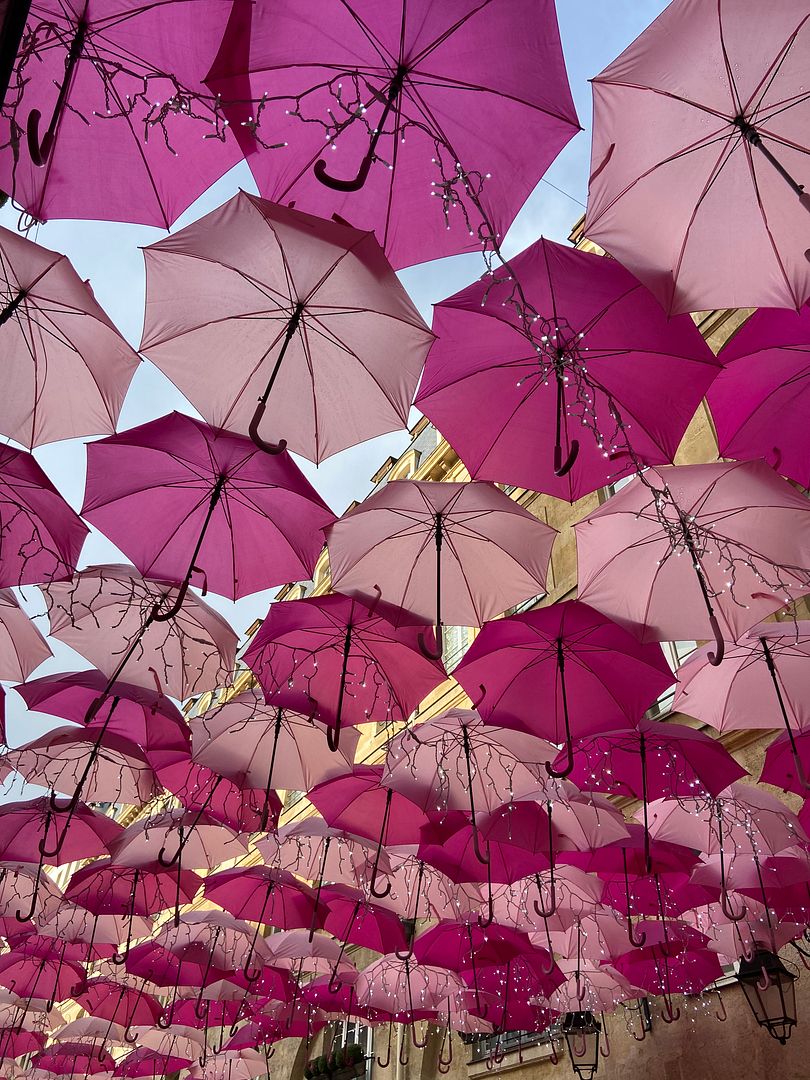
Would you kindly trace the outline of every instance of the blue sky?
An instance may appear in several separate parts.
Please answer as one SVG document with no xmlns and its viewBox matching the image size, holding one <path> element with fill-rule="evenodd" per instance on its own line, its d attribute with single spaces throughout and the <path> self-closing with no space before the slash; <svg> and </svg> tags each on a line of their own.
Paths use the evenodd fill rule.
<svg viewBox="0 0 810 1080">
<path fill-rule="evenodd" d="M 626 47 L 666 6 L 663 0 L 557 0 L 558 16 L 571 86 L 583 129 L 560 155 L 523 208 L 510 231 L 504 248 L 512 255 L 543 235 L 563 242 L 584 210 L 589 169 L 591 102 L 589 80 Z M 52 221 L 29 235 L 40 243 L 68 255 L 82 277 L 90 278 L 96 297 L 128 339 L 136 346 L 140 338 L 144 293 L 143 259 L 139 248 L 164 236 L 160 230 L 126 224 L 80 221 Z M 370 488 L 369 478 L 386 456 L 400 453 L 408 443 L 406 433 L 382 437 L 333 457 L 316 469 L 308 461 L 299 463 L 325 499 L 339 514 L 352 499 L 362 498 Z M 400 276 L 429 323 L 431 304 L 456 291 L 481 274 L 481 257 L 469 254 L 404 270 Z M 163 375 L 145 361 L 135 377 L 121 416 L 121 428 L 137 425 L 173 410 L 194 411 Z M 85 449 L 80 439 L 37 449 L 36 458 L 71 504 L 78 509 L 83 498 Z M 241 187 L 256 190 L 246 166 L 238 166 L 215 185 L 177 222 L 177 229 L 221 204 Z M 211 598 L 240 635 L 255 618 L 264 614 L 275 589 L 234 603 Z M 96 533 L 85 546 L 83 563 L 125 561 L 111 544 Z M 88 666 L 64 646 L 37 674 Z M 13 694 L 8 698 L 11 736 L 33 737 L 32 717 L 25 722 L 25 736 L 20 729 L 21 703 Z M 0 212 L 0 223 L 11 229 L 16 226 L 17 214 L 7 208 Z M 34 590 L 26 590 L 26 600 L 35 614 Z"/>
</svg>

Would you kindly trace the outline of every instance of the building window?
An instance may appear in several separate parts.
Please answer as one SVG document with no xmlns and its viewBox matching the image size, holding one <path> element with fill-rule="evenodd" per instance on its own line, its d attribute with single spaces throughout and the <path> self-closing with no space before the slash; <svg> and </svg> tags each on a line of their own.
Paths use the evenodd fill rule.
<svg viewBox="0 0 810 1080">
<path fill-rule="evenodd" d="M 547 597 L 547 593 L 540 593 L 509 609 L 507 615 L 514 615 L 523 613 L 534 608 Z"/>
<path fill-rule="evenodd" d="M 473 640 L 472 628 L 460 626 L 443 626 L 444 663 L 445 669 L 449 674 L 459 664 Z"/>
<path fill-rule="evenodd" d="M 370 1080 L 373 1057 L 373 1030 L 356 1019 L 348 1022 L 344 1021 L 335 1022 L 333 1030 L 332 1051 L 355 1044 L 361 1047 L 365 1058 L 366 1080 Z"/>
<path fill-rule="evenodd" d="M 599 489 L 599 502 L 602 503 L 606 501 L 629 483 L 635 477 L 636 473 L 632 473 L 619 479 L 614 483 Z"/>
<path fill-rule="evenodd" d="M 303 799 L 306 793 L 304 791 L 292 790 L 286 792 L 284 803 L 284 808 L 289 809 Z"/>
<path fill-rule="evenodd" d="M 471 1063 L 482 1061 L 494 1055 L 499 1058 L 502 1054 L 515 1053 L 533 1046 L 547 1044 L 553 1040 L 561 1037 L 559 1023 L 555 1023 L 542 1032 L 530 1031 L 512 1031 L 499 1034 L 479 1035 L 473 1037 L 471 1057 Z"/>
<path fill-rule="evenodd" d="M 667 661 L 672 671 L 676 673 L 681 664 L 697 649 L 697 642 L 692 640 L 670 642 L 662 642 L 661 646 Z M 649 718 L 654 719 L 667 715 L 671 710 L 675 694 L 675 684 L 663 693 L 651 707 L 646 714 Z"/>
</svg>

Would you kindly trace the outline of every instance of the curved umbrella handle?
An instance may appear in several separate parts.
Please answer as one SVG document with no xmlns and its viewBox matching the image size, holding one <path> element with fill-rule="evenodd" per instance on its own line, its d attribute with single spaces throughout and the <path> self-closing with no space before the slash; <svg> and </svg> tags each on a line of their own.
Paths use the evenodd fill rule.
<svg viewBox="0 0 810 1080">
<path fill-rule="evenodd" d="M 731 907 L 729 896 L 725 888 L 722 888 L 720 896 L 720 903 L 723 913 L 728 920 L 734 923 L 742 921 L 746 916 L 747 913 L 744 904 L 742 911 L 737 915 Z"/>
<path fill-rule="evenodd" d="M 442 1075 L 446 1075 L 450 1071 L 453 1061 L 453 1053 L 452 1030 L 448 1024 L 447 1031 L 447 1038 L 448 1056 L 444 1058 L 444 1039 L 440 1048 L 437 1065 L 438 1072 Z"/>
<path fill-rule="evenodd" d="M 287 448 L 287 441 L 283 439 L 276 443 L 270 443 L 261 438 L 258 430 L 266 409 L 267 402 L 260 399 L 250 423 L 248 431 L 251 439 L 255 446 L 262 451 L 270 455 L 279 455 L 285 452 Z"/>
<path fill-rule="evenodd" d="M 386 1069 L 390 1066 L 391 1059 L 392 1026 L 394 1021 L 389 1021 L 389 1028 L 387 1050 L 387 1054 L 384 1063 L 378 1055 L 376 1058 L 376 1063 L 380 1069 Z"/>
<path fill-rule="evenodd" d="M 425 658 L 435 660 L 442 661 L 444 651 L 443 634 L 443 628 L 442 623 L 438 623 L 434 628 L 435 639 L 437 644 L 432 648 L 427 645 L 424 632 L 419 632 L 418 637 L 418 643 L 420 651 Z"/>
<path fill-rule="evenodd" d="M 761 978 L 757 981 L 756 988 L 762 992 L 767 991 L 771 985 L 771 979 L 763 964 L 761 967 Z"/>
<path fill-rule="evenodd" d="M 570 451 L 565 461 L 562 460 L 562 448 L 560 444 L 555 445 L 553 462 L 554 472 L 557 477 L 562 477 L 568 474 L 574 466 L 578 456 L 580 445 L 578 440 L 572 439 L 570 445 Z"/>
<path fill-rule="evenodd" d="M 36 910 L 42 870 L 42 858 L 41 856 L 37 869 L 31 901 L 30 910 L 24 916 L 19 909 L 15 912 L 15 919 L 20 923 L 24 923 L 30 921 L 34 917 Z"/>
<path fill-rule="evenodd" d="M 560 779 L 569 776 L 574 767 L 574 760 L 573 747 L 570 739 L 566 739 L 566 759 L 562 769 L 556 770 L 551 762 L 545 762 L 545 768 L 548 775 L 555 779 Z"/>
<path fill-rule="evenodd" d="M 723 661 L 725 649 L 725 642 L 716 615 L 712 612 L 709 616 L 709 622 L 715 638 L 716 646 L 716 651 L 707 653 L 707 657 L 711 666 L 719 666 Z"/>
<path fill-rule="evenodd" d="M 635 925 L 628 914 L 628 925 L 627 923 L 628 938 L 631 944 L 635 948 L 642 948 L 646 945 L 647 935 L 646 931 L 641 931 L 640 935 L 637 939 L 635 936 Z"/>
<path fill-rule="evenodd" d="M 611 1045 L 606 1020 L 605 1013 L 601 1012 L 602 1029 L 604 1036 L 603 1045 L 600 1045 L 600 1056 L 607 1059 L 611 1053 Z"/>
<path fill-rule="evenodd" d="M 410 1025 L 410 1031 L 412 1044 L 415 1048 L 423 1049 L 428 1045 L 430 1034 L 428 1029 L 423 1040 L 418 1039 L 416 1033 L 415 1023 L 412 1021 Z"/>
<path fill-rule="evenodd" d="M 337 191 L 352 192 L 359 190 L 363 187 L 368 177 L 374 158 L 374 149 L 370 148 L 362 161 L 355 177 L 347 180 L 332 177 L 327 172 L 327 162 L 323 159 L 318 159 L 313 168 L 316 178 L 325 186 Z"/>
<path fill-rule="evenodd" d="M 54 138 L 54 132 L 49 128 L 41 139 L 39 133 L 40 124 L 42 117 L 40 110 L 32 109 L 28 116 L 26 126 L 26 136 L 28 152 L 32 162 L 37 168 L 43 168 L 47 163 L 53 148 Z"/>
<path fill-rule="evenodd" d="M 661 1017 L 664 1022 L 668 1024 L 671 1024 L 677 1021 L 681 1015 L 681 1009 L 679 1008 L 673 1009 L 671 998 L 666 994 L 663 999 L 664 1001 L 664 1006 L 661 1012 Z"/>
<path fill-rule="evenodd" d="M 717 992 L 721 1011 L 719 1012 L 715 1010 L 716 1019 L 720 1022 L 727 1022 L 728 1016 L 722 994 L 719 990 Z"/>
<path fill-rule="evenodd" d="M 327 726 L 326 731 L 326 739 L 329 750 L 333 753 L 337 752 L 339 748 L 341 730 L 342 728 L 341 720 L 337 719 L 334 725 Z"/>
<path fill-rule="evenodd" d="M 175 600 L 167 611 L 161 612 L 158 604 L 152 614 L 155 622 L 166 622 L 176 617 L 180 611 L 187 594 L 190 583 L 191 572 L 194 572 L 192 567 L 190 572 L 179 588 L 177 596 Z"/>
</svg>

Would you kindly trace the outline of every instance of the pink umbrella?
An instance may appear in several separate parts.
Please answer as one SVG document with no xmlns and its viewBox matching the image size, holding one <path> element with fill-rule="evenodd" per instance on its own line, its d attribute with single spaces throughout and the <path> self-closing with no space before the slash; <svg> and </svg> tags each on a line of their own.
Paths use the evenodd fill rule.
<svg viewBox="0 0 810 1080">
<path fill-rule="evenodd" d="M 256 832 L 276 827 L 282 807 L 281 799 L 276 792 L 246 787 L 240 778 L 228 779 L 211 769 L 192 760 L 185 752 L 162 752 L 157 755 L 150 755 L 157 775 L 166 790 L 172 792 L 186 810 L 204 812 L 221 823 L 238 832 Z"/>
<path fill-rule="evenodd" d="M 334 594 L 272 605 L 266 618 L 244 654 L 245 663 L 255 672 L 269 703 L 287 704 L 305 713 L 313 712 L 313 701 L 317 706 L 316 717 L 328 725 L 330 746 L 337 747 L 342 723 L 354 725 L 374 720 L 378 722 L 403 721 L 447 677 L 441 663 L 421 654 L 417 628 L 394 625 L 402 620 L 402 612 L 375 601 L 370 606 L 357 599 Z M 428 643 L 428 652 L 433 651 L 433 643 Z"/>
<path fill-rule="evenodd" d="M 181 809 L 169 810 L 136 820 L 124 829 L 110 849 L 111 859 L 134 866 L 158 863 L 164 866 L 176 865 L 181 856 L 185 868 L 212 871 L 224 862 L 246 855 L 246 841 L 235 832 L 203 813 L 195 813 Z"/>
<path fill-rule="evenodd" d="M 115 862 L 108 858 L 96 860 L 74 871 L 65 892 L 66 899 L 81 905 L 96 915 L 110 914 L 125 915 L 132 917 L 156 915 L 173 907 L 177 899 L 185 905 L 193 901 L 203 881 L 190 870 L 184 869 L 168 871 L 158 863 L 130 865 Z"/>
<path fill-rule="evenodd" d="M 99 1052 L 95 1046 L 82 1043 L 65 1041 L 67 1042 L 56 1042 L 35 1057 L 32 1062 L 35 1068 L 60 1076 L 72 1077 L 81 1072 L 86 1076 L 112 1072 L 115 1067 L 115 1061 L 108 1051 Z"/>
<path fill-rule="evenodd" d="M 334 205 L 320 219 L 242 192 L 223 206 L 175 234 L 145 249 L 148 301 L 141 349 L 180 389 L 210 423 L 248 435 L 263 449 L 277 453 L 286 447 L 315 462 L 372 437 L 407 426 L 408 411 L 432 336 L 372 235 L 331 217 Z M 275 444 L 264 441 L 276 432 L 286 437 Z M 226 371 L 219 362 L 225 353 L 231 358 Z"/>
<path fill-rule="evenodd" d="M 171 1026 L 180 985 L 198 988 L 196 1008 L 199 1016 L 203 1015 L 201 1007 L 201 992 L 204 987 L 227 977 L 231 969 L 216 967 L 214 959 L 226 960 L 223 952 L 215 953 L 204 940 L 194 940 L 179 945 L 176 952 L 155 941 L 146 941 L 134 946 L 129 950 L 126 961 L 126 970 L 131 974 L 162 988 L 169 988 L 170 1000 L 165 1013 L 158 1022 L 158 1026 L 165 1029 Z"/>
<path fill-rule="evenodd" d="M 27 615 L 20 607 L 14 594 L 10 589 L 0 589 L 0 678 L 16 682 L 23 680 L 46 659 L 51 656 L 51 650 L 42 635 Z"/>
<path fill-rule="evenodd" d="M 5 103 L 0 143 L 5 149 L 0 161 L 1 186 L 37 220 L 59 217 L 132 221 L 166 228 L 219 177 L 240 159 L 236 144 L 230 137 L 218 104 L 201 83 L 222 42 L 232 5 L 174 0 L 168 4 L 141 4 L 126 0 L 111 10 L 103 3 L 63 6 L 48 0 L 33 5 L 26 24 Z M 109 183 L 113 163 L 125 170 L 128 180 L 126 193 Z"/>
<path fill-rule="evenodd" d="M 807 179 L 804 133 L 808 117 L 804 84 L 810 26 L 802 0 L 787 0 L 763 26 L 760 7 L 748 0 L 697 7 L 687 0 L 677 0 L 594 80 L 594 133 L 585 235 L 605 248 L 654 292 L 668 313 L 728 307 L 800 307 L 810 292 L 810 276 L 804 255 L 808 205 L 802 182 Z M 673 58 L 690 56 L 689 72 L 681 72 Z M 654 237 L 638 223 L 661 220 Z"/>
<path fill-rule="evenodd" d="M 17 911 L 22 911 L 22 904 L 33 906 L 34 891 L 37 890 L 37 911 L 40 918 L 49 918 L 60 910 L 63 899 L 63 893 L 47 874 L 42 874 L 38 864 L 5 862 L 0 880 L 0 916 L 10 921 L 13 919 L 16 927 L 21 927 L 16 917 Z"/>
<path fill-rule="evenodd" d="M 0 559 L 0 587 L 57 581 L 71 578 L 89 530 L 63 498 L 31 455 L 6 445 L 0 448 L 0 527 L 3 541 Z"/>
<path fill-rule="evenodd" d="M 439 966 L 418 964 L 408 958 L 400 959 L 390 953 L 371 963 L 361 972 L 354 985 L 356 997 L 360 1005 L 375 1008 L 387 1013 L 401 1013 L 408 1017 L 418 1012 L 434 1010 L 448 995 L 460 992 L 464 989 L 464 984 L 457 974 Z"/>
<path fill-rule="evenodd" d="M 482 685 L 487 690 L 478 707 L 485 721 L 495 720 L 499 725 L 542 737 L 570 749 L 572 735 L 584 735 L 639 720 L 651 703 L 670 686 L 674 678 L 658 644 L 641 645 L 632 634 L 579 601 L 569 601 L 486 624 L 454 672 L 454 677 L 470 696 Z M 536 713 L 535 702 L 553 702 L 553 708 Z"/>
<path fill-rule="evenodd" d="M 618 262 L 542 239 L 511 260 L 508 269 L 491 274 L 435 306 L 434 329 L 437 335 L 415 403 L 452 444 L 473 477 L 518 485 L 573 501 L 641 466 L 671 462 L 693 414 L 720 366 L 688 315 L 669 321 L 653 298 Z M 668 408 L 663 418 L 658 395 L 664 379 L 668 389 Z M 474 426 L 464 422 L 471 414 L 480 418 Z"/>
<path fill-rule="evenodd" d="M 56 1001 L 64 1000 L 81 992 L 85 984 L 85 970 L 80 964 L 65 959 L 55 947 L 47 951 L 30 951 L 22 944 L 0 956 L 0 984 L 15 992 L 19 997 L 49 999 L 48 1011 Z"/>
<path fill-rule="evenodd" d="M 326 531 L 333 589 L 352 595 L 370 596 L 379 588 L 383 599 L 408 611 L 416 623 L 435 621 L 437 642 L 441 653 L 443 618 L 453 625 L 479 626 L 511 606 L 545 591 L 545 576 L 556 533 L 491 484 L 412 481 L 392 481 L 358 505 Z M 423 652 L 431 653 L 423 638 L 420 643 Z"/>
<path fill-rule="evenodd" d="M 247 439 L 176 412 L 117 435 L 88 444 L 88 473 L 82 514 L 128 555 L 144 575 L 181 584 L 169 610 L 155 615 L 160 622 L 176 615 L 191 583 L 233 599 L 292 580 L 310 578 L 322 546 L 321 530 L 336 519 L 288 455 L 268 458 Z"/>
<path fill-rule="evenodd" d="M 730 458 L 744 459 L 763 457 L 781 474 L 795 481 L 805 488 L 810 487 L 807 428 L 803 421 L 810 389 L 810 362 L 808 358 L 808 330 L 810 326 L 810 309 L 806 306 L 797 311 L 765 309 L 755 312 L 724 346 L 717 358 L 725 364 L 708 395 L 721 455 Z"/>
<path fill-rule="evenodd" d="M 326 0 L 314 14 L 301 0 L 286 0 L 283 7 L 261 3 L 251 23 L 233 23 L 207 82 L 222 98 L 262 194 L 327 217 L 336 210 L 350 220 L 375 231 L 396 268 L 464 251 L 498 246 L 518 211 L 546 169 L 579 127 L 567 82 L 553 3 L 516 0 L 495 7 L 466 0 L 449 10 L 438 9 L 427 0 L 409 5 L 405 13 L 362 0 L 351 8 Z"/>
<path fill-rule="evenodd" d="M 323 906 L 323 929 L 345 943 L 351 943 L 382 954 L 406 948 L 406 929 L 398 916 L 387 908 L 370 902 L 362 891 L 340 883 L 323 886 L 321 893 L 321 902 Z"/>
<path fill-rule="evenodd" d="M 783 623 L 768 622 L 752 628 L 728 652 L 726 661 L 719 670 L 710 665 L 705 647 L 691 656 L 679 671 L 679 684 L 672 707 L 695 717 L 722 731 L 755 728 L 773 729 L 781 720 L 785 728 L 781 743 L 786 745 L 793 759 L 792 772 L 800 781 L 799 794 L 808 788 L 797 740 L 810 721 L 806 704 L 810 681 L 810 622 L 787 621 Z"/>
<path fill-rule="evenodd" d="M 285 825 L 273 836 L 258 842 L 257 848 L 269 865 L 287 870 L 311 881 L 340 881 L 358 886 L 366 884 L 375 853 L 376 843 L 331 827 L 319 816 L 309 816 Z M 386 852 L 381 852 L 378 871 L 385 876 L 392 872 Z"/>
<path fill-rule="evenodd" d="M 552 757 L 555 749 L 533 735 L 485 724 L 476 710 L 452 709 L 433 719 L 406 729 L 388 743 L 383 783 L 404 795 L 426 812 L 469 809 L 473 816 L 479 810 L 490 810 L 536 790 L 544 762 Z"/>
<path fill-rule="evenodd" d="M 330 755 L 324 730 L 306 716 L 281 707 L 280 703 L 271 706 L 263 703 L 255 690 L 248 690 L 190 720 L 194 763 L 213 769 L 243 787 L 262 791 L 258 805 L 263 806 L 275 787 L 291 790 L 307 791 L 321 781 L 338 774 L 353 763 L 359 733 L 350 730 L 339 755 Z M 273 604 L 271 611 L 294 606 L 296 601 L 285 604 Z"/>
<path fill-rule="evenodd" d="M 565 977 L 552 961 L 550 972 L 548 962 L 539 951 L 537 955 L 520 955 L 502 962 L 481 964 L 477 967 L 476 975 L 479 991 L 496 996 L 497 1004 L 494 1014 L 490 1013 L 487 1018 L 500 1030 L 542 1030 L 549 1025 L 551 1018 L 538 1007 L 538 1000 L 544 1003 L 565 981 Z M 469 970 L 464 975 L 469 984 L 473 974 Z"/>
<path fill-rule="evenodd" d="M 625 978 L 616 971 L 611 971 L 586 961 L 582 962 L 568 959 L 561 959 L 557 961 L 559 968 L 567 978 L 566 983 L 559 987 L 549 998 L 550 1003 L 554 1009 L 563 1012 L 586 1010 L 612 1012 L 622 1001 L 635 997 L 636 993 Z"/>
<path fill-rule="evenodd" d="M 785 791 L 791 791 L 804 798 L 808 797 L 808 775 L 810 775 L 810 730 L 803 730 L 795 733 L 783 732 L 771 742 L 767 749 L 762 770 L 758 782 L 771 784 Z"/>
<path fill-rule="evenodd" d="M 737 640 L 744 631 L 810 587 L 810 542 L 805 540 L 809 501 L 761 462 L 699 464 L 648 470 L 575 526 L 579 567 L 579 597 L 647 640 L 716 639 L 715 663 L 721 663 L 724 639 Z"/>
<path fill-rule="evenodd" d="M 192 1064 L 192 1059 L 173 1052 L 162 1053 L 145 1047 L 138 1047 L 116 1063 L 114 1071 L 114 1076 L 134 1079 L 144 1077 L 156 1080 L 171 1074 L 180 1072 Z"/>
<path fill-rule="evenodd" d="M 632 985 L 662 997 L 664 1002 L 661 1018 L 669 1024 L 680 1017 L 680 1008 L 673 1008 L 672 995 L 677 993 L 696 994 L 721 977 L 723 973 L 717 954 L 701 947 L 684 949 L 674 955 L 660 952 L 658 948 L 645 947 L 610 960 L 610 967 L 626 978 Z M 654 924 L 645 924 L 646 928 Z"/>
<path fill-rule="evenodd" d="M 115 429 L 123 400 L 140 360 L 93 297 L 91 287 L 79 277 L 67 258 L 5 229 L 0 229 L 0 336 L 10 387 L 0 409 L 0 431 L 28 448 L 63 439 L 96 434 L 111 434 Z"/>
<path fill-rule="evenodd" d="M 375 1023 L 390 1019 L 389 1015 L 381 1010 L 359 1005 L 356 999 L 355 986 L 347 983 L 339 983 L 336 988 L 332 988 L 332 980 L 330 976 L 321 976 L 307 982 L 301 990 L 301 999 L 329 1014 L 355 1016 L 367 1022 Z"/>
<path fill-rule="evenodd" d="M 72 647 L 108 676 L 110 685 L 119 679 L 153 689 L 158 682 L 164 692 L 180 700 L 214 687 L 220 679 L 233 672 L 238 637 L 224 619 L 195 595 L 187 595 L 178 614 L 165 624 L 152 618 L 155 608 L 176 599 L 176 587 L 144 578 L 132 567 L 111 565 L 86 568 L 70 582 L 52 584 L 43 588 L 52 635 Z"/>
<path fill-rule="evenodd" d="M 76 996 L 76 1002 L 89 1014 L 119 1025 L 124 1028 L 126 1041 L 132 1041 L 131 1028 L 138 1026 L 153 1026 L 161 1014 L 161 1005 L 151 994 L 108 978 L 90 978 L 82 993 Z"/>
<path fill-rule="evenodd" d="M 33 1031 L 0 1028 L 0 1059 L 14 1059 L 36 1054 L 44 1048 L 47 1037 L 41 1033 Z"/>
<path fill-rule="evenodd" d="M 356 977 L 356 969 L 353 963 L 342 956 L 343 950 L 337 941 L 320 933 L 311 936 L 306 930 L 292 929 L 273 934 L 265 942 L 268 962 L 272 965 L 284 969 L 297 969 L 299 977 L 302 971 L 324 974 L 334 971 L 334 975 L 352 983 Z"/>
</svg>

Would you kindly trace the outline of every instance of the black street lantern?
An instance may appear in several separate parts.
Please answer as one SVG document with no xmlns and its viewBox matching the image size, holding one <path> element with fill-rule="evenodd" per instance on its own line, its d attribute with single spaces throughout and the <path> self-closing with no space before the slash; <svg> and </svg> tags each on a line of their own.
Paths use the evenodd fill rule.
<svg viewBox="0 0 810 1080">
<path fill-rule="evenodd" d="M 770 1035 L 783 1045 L 787 1042 L 796 1023 L 795 976 L 786 968 L 778 956 L 766 949 L 758 948 L 751 960 L 741 959 L 737 977 L 752 1011 L 759 1025 L 766 1027 Z"/>
<path fill-rule="evenodd" d="M 591 1080 L 597 1071 L 599 1059 L 599 1038 L 601 1031 L 601 1026 L 590 1011 L 568 1012 L 563 1019 L 562 1029 L 566 1042 L 573 1070 L 581 1080 Z"/>
</svg>

